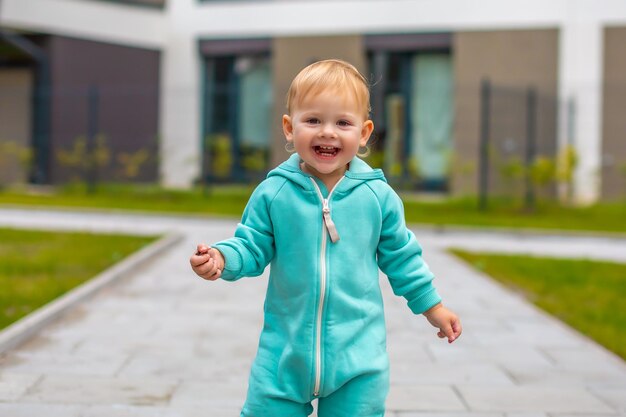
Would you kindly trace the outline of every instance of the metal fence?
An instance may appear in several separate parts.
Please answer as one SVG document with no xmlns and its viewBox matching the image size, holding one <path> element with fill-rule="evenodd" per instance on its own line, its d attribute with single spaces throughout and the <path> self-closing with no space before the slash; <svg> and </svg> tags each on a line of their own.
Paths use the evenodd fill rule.
<svg viewBox="0 0 626 417">
<path fill-rule="evenodd" d="M 33 126 L 26 116 L 22 122 L 23 127 L 15 142 L 26 148 L 33 143 L 32 136 L 42 131 L 48 146 L 38 150 L 46 154 L 38 157 L 23 155 L 23 168 L 33 180 L 32 172 L 44 169 L 47 173 L 47 182 L 60 183 L 75 179 L 92 184 L 101 181 L 128 181 L 157 182 L 159 161 L 159 92 L 153 86 L 89 86 L 56 88 L 39 97 L 32 97 L 32 92 L 27 89 L 0 89 L 0 122 L 9 106 L 21 106 L 24 113 L 32 113 L 33 103 L 43 104 L 49 114 L 37 123 L 47 123 L 44 129 Z M 554 173 L 557 155 L 557 125 L 559 105 L 557 98 L 539 93 L 531 87 L 524 89 L 491 84 L 486 80 L 482 85 L 480 96 L 476 94 L 476 85 L 471 93 L 472 111 L 480 110 L 480 124 L 471 124 L 472 137 L 480 136 L 479 152 L 463 157 L 475 159 L 477 168 L 475 174 L 482 209 L 487 206 L 489 198 L 493 196 L 523 199 L 528 207 L 532 207 L 537 196 L 556 196 L 555 181 L 545 179 Z M 264 150 L 235 149 L 227 134 L 205 134 L 202 153 L 198 155 L 203 167 L 202 178 L 212 182 L 219 180 L 227 182 L 237 178 L 258 181 L 269 168 L 270 142 Z M 237 152 L 246 170 L 255 175 L 232 175 L 232 152 Z M 10 141 L 16 133 L 2 134 L 7 132 L 7 124 L 0 125 L 0 143 Z M 406 117 L 398 117 L 403 124 L 411 117 L 405 108 Z M 17 157 L 8 157 L 13 160 L 10 170 L 15 170 Z M 15 178 L 0 172 L 0 179 Z M 0 163 L 3 158 L 3 149 L 0 145 Z M 392 179 L 394 174 L 388 169 L 387 175 Z M 20 110 L 13 108 L 13 112 L 20 115 Z M 383 156 L 378 155 L 383 165 Z"/>
<path fill-rule="evenodd" d="M 556 97 L 539 93 L 534 87 L 522 88 L 515 88 L 492 84 L 489 80 L 484 80 L 481 85 L 480 104 L 480 141 L 478 187 L 479 193 L 479 205 L 481 209 L 487 208 L 490 195 L 524 200 L 525 208 L 532 209 L 535 205 L 538 194 L 554 198 L 557 191 L 555 176 L 557 165 L 557 130 L 559 102 Z"/>
<path fill-rule="evenodd" d="M 32 182 L 59 183 L 76 180 L 93 185 L 100 181 L 133 181 L 154 182 L 158 180 L 158 114 L 159 96 L 156 88 L 136 86 L 112 87 L 94 86 L 57 87 L 34 94 L 30 88 L 0 89 L 0 110 L 4 110 L 0 116 L 3 122 L 0 131 L 0 179 L 7 180 L 22 178 Z M 14 175 L 19 168 L 24 172 L 20 175 Z"/>
</svg>

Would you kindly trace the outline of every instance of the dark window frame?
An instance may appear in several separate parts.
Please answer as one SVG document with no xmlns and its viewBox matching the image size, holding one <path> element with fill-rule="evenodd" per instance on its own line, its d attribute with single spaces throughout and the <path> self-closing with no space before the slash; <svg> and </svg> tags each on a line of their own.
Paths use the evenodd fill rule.
<svg viewBox="0 0 626 417">
<path fill-rule="evenodd" d="M 380 138 L 384 141 L 386 130 L 384 108 L 384 99 L 386 94 L 395 89 L 403 96 L 405 104 L 403 115 L 404 127 L 404 136 L 402 140 L 404 151 L 404 159 L 402 163 L 404 167 L 405 177 L 409 163 L 409 156 L 411 152 L 411 142 L 408 135 L 412 128 L 411 111 L 412 104 L 408 94 L 408 90 L 412 82 L 411 75 L 408 67 L 411 57 L 420 54 L 429 53 L 437 53 L 452 54 L 453 33 L 439 33 L 391 34 L 376 34 L 364 36 L 364 47 L 370 72 L 375 79 L 371 79 L 371 100 L 374 111 L 372 116 Z M 397 61 L 399 71 L 396 89 L 389 84 L 390 79 L 386 75 L 384 66 L 389 64 L 392 54 Z M 449 184 L 443 184 L 433 187 L 423 184 L 419 188 L 434 190 L 446 190 Z M 382 73 L 377 72 L 382 69 Z"/>
<path fill-rule="evenodd" d="M 206 160 L 209 153 L 207 149 L 206 137 L 215 132 L 211 132 L 213 104 L 207 100 L 211 94 L 208 70 L 213 64 L 208 60 L 225 59 L 235 60 L 243 55 L 250 56 L 262 57 L 271 59 L 272 51 L 272 40 L 268 38 L 233 38 L 229 39 L 198 39 L 198 51 L 202 60 L 202 108 L 201 112 L 202 118 L 201 124 L 202 162 L 202 173 L 203 181 L 214 181 L 209 171 L 210 161 Z M 233 145 L 231 149 L 233 160 L 233 164 L 230 177 L 225 180 L 231 182 L 246 182 L 250 180 L 243 171 L 239 151 L 240 150 L 236 118 L 229 121 L 229 131 L 233 140 Z M 236 95 L 239 87 L 236 79 L 232 87 L 232 94 Z M 231 103 L 229 107 L 233 106 L 237 103 Z"/>
</svg>

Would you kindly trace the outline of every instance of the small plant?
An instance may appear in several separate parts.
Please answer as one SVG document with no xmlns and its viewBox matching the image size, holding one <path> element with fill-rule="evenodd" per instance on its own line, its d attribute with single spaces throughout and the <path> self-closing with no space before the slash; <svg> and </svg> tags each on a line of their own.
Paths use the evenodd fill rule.
<svg viewBox="0 0 626 417">
<path fill-rule="evenodd" d="M 395 177 L 397 178 L 402 176 L 404 171 L 402 163 L 398 161 L 397 161 L 393 163 L 392 163 L 389 168 L 389 176 L 391 177 Z"/>
<path fill-rule="evenodd" d="M 379 150 L 372 150 L 368 156 L 365 159 L 369 165 L 373 168 L 382 168 L 384 164 L 384 152 L 383 152 Z"/>
<path fill-rule="evenodd" d="M 567 145 L 560 150 L 557 156 L 555 175 L 556 180 L 565 190 L 566 201 L 571 202 L 573 199 L 573 177 L 575 169 L 578 164 L 578 155 L 576 149 L 571 145 Z"/>
<path fill-rule="evenodd" d="M 3 179 L 15 177 L 14 176 L 11 171 L 15 168 L 15 160 L 22 167 L 23 171 L 26 171 L 32 162 L 33 157 L 33 153 L 31 148 L 20 144 L 15 141 L 0 141 L 0 188 L 4 187 Z"/>
<path fill-rule="evenodd" d="M 420 176 L 420 167 L 418 159 L 415 157 L 410 157 L 407 163 L 407 173 L 410 178 L 415 181 L 419 180 Z"/>
<path fill-rule="evenodd" d="M 450 151 L 447 156 L 448 163 L 447 170 L 449 177 L 458 176 L 471 176 L 475 174 L 477 168 L 477 164 L 475 160 L 470 160 L 459 157 L 459 155 L 451 151 Z"/>
<path fill-rule="evenodd" d="M 56 154 L 59 164 L 73 171 L 73 180 L 82 183 L 87 183 L 90 191 L 94 191 L 97 180 L 97 175 L 98 171 L 109 163 L 111 154 L 106 144 L 106 137 L 102 134 L 98 134 L 95 138 L 92 148 L 88 147 L 87 139 L 83 136 L 76 138 L 72 146 L 69 150 L 59 149 Z"/>
<path fill-rule="evenodd" d="M 241 165 L 250 176 L 256 180 L 265 172 L 267 168 L 268 152 L 266 148 L 257 147 L 248 145 L 241 145 Z"/>
<path fill-rule="evenodd" d="M 500 177 L 503 181 L 505 189 L 515 194 L 519 194 L 521 184 L 526 175 L 526 168 L 521 158 L 517 156 L 507 158 L 506 162 L 498 164 L 497 166 Z"/>
<path fill-rule="evenodd" d="M 117 155 L 117 161 L 121 166 L 120 171 L 121 177 L 131 180 L 135 178 L 139 175 L 141 168 L 149 159 L 150 155 L 147 149 L 140 149 L 134 152 L 122 152 Z"/>
<path fill-rule="evenodd" d="M 620 166 L 620 173 L 622 174 L 623 178 L 625 181 L 626 183 L 626 163 L 622 163 Z M 626 189 L 625 187 L 625 191 L 626 193 Z"/>
<path fill-rule="evenodd" d="M 224 180 L 230 177 L 233 163 L 232 152 L 232 145 L 229 136 L 225 134 L 214 134 L 206 137 L 205 141 L 206 145 L 205 148 L 209 150 L 209 164 L 208 171 L 213 177 Z"/>
<path fill-rule="evenodd" d="M 538 156 L 533 162 L 530 168 L 530 177 L 533 184 L 540 187 L 544 187 L 551 183 L 554 179 L 556 174 L 556 170 L 555 163 L 551 158 L 543 156 Z"/>
</svg>

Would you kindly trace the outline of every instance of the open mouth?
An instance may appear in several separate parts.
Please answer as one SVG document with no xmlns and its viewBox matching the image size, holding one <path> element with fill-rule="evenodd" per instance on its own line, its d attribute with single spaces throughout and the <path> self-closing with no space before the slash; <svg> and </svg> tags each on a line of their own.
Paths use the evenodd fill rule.
<svg viewBox="0 0 626 417">
<path fill-rule="evenodd" d="M 340 150 L 341 149 L 336 147 L 330 146 L 313 146 L 315 153 L 321 156 L 330 157 L 337 155 L 337 154 Z"/>
</svg>

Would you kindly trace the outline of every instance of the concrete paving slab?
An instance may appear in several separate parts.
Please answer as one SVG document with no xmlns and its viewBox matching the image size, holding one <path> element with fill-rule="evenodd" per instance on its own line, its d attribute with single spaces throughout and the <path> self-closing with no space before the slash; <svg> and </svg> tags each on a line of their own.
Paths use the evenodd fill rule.
<svg viewBox="0 0 626 417">
<path fill-rule="evenodd" d="M 35 374 L 23 374 L 12 372 L 2 372 L 0 375 L 0 402 L 8 402 L 17 400 L 26 393 L 28 389 L 34 385 L 41 377 L 41 375 Z"/>
<path fill-rule="evenodd" d="M 247 390 L 247 374 L 238 380 L 232 381 L 223 381 L 219 379 L 201 381 L 203 380 L 186 379 L 178 388 L 172 398 L 170 404 L 172 408 L 193 408 L 197 410 L 206 410 L 209 415 L 211 410 L 221 409 L 240 410 L 242 403 L 241 399 L 245 397 Z M 237 414 L 233 414 L 234 417 L 238 416 L 239 410 Z"/>
<path fill-rule="evenodd" d="M 554 364 L 550 365 L 524 364 L 504 363 L 499 366 L 514 380 L 517 385 L 529 385 L 549 387 L 549 386 L 588 387 L 600 387 L 605 386 L 620 387 L 626 387 L 626 375 L 621 371 L 609 365 L 600 363 L 595 366 L 567 367 Z"/>
<path fill-rule="evenodd" d="M 607 413 L 599 414 L 591 413 L 593 414 L 585 413 L 551 413 L 550 412 L 549 417 L 619 417 L 623 416 L 623 414 Z"/>
<path fill-rule="evenodd" d="M 84 356 L 86 355 L 77 355 L 71 352 L 39 352 L 35 354 L 24 353 L 18 351 L 9 353 L 0 363 L 0 365 L 14 373 L 25 373 L 32 372 L 35 368 L 39 374 L 57 374 L 84 376 L 113 376 L 117 371 L 127 360 L 127 356 L 112 353 Z"/>
<path fill-rule="evenodd" d="M 46 404 L 35 404 L 19 402 L 20 403 L 4 403 L 0 402 L 0 417 L 82 417 L 82 407 L 74 405 Z"/>
<path fill-rule="evenodd" d="M 168 405 L 173 394 L 180 382 L 175 380 L 168 380 L 152 378 L 111 378 L 89 376 L 47 375 L 41 380 L 24 395 L 21 400 L 28 403 L 86 404 L 91 405 L 95 404 L 164 406 Z"/>
<path fill-rule="evenodd" d="M 569 388 L 527 386 L 505 387 L 458 385 L 458 391 L 471 410 L 479 411 L 514 412 L 578 413 L 583 415 L 593 413 L 614 413 L 616 410 L 585 389 L 573 387 Z"/>
<path fill-rule="evenodd" d="M 454 365 L 450 365 L 446 363 L 435 363 L 427 364 L 413 363 L 408 356 L 401 361 L 397 361 L 391 368 L 391 383 L 396 385 L 411 384 L 438 385 L 452 385 L 457 383 L 466 384 L 489 384 L 497 386 L 509 386 L 514 384 L 511 378 L 498 366 L 490 363 L 467 363 L 462 366 Z"/>
<path fill-rule="evenodd" d="M 116 374 L 121 377 L 128 377 L 151 376 L 170 378 L 201 379 L 205 380 L 216 379 L 225 382 L 233 379 L 246 381 L 249 368 L 244 361 L 225 360 L 225 357 L 217 353 L 210 356 L 204 355 L 181 355 L 174 353 L 153 353 L 139 352 L 130 358 Z"/>
<path fill-rule="evenodd" d="M 521 367 L 534 366 L 548 366 L 554 363 L 551 358 L 536 346 L 518 345 L 493 345 L 487 346 L 464 343 L 454 346 L 431 343 L 427 344 L 428 351 L 434 356 L 436 361 L 450 366 L 462 366 L 468 363 L 493 363 L 498 366 L 505 364 L 510 364 L 517 365 Z M 464 326 L 470 327 L 464 320 Z"/>
<path fill-rule="evenodd" d="M 479 413 L 467 412 L 453 413 L 443 412 L 445 413 L 437 412 L 397 412 L 391 417 L 506 417 L 501 413 Z"/>
<path fill-rule="evenodd" d="M 604 400 L 621 414 L 626 414 L 626 384 L 622 384 L 620 388 L 598 389 L 590 389 L 593 393 Z"/>
<path fill-rule="evenodd" d="M 609 367 L 618 371 L 623 368 L 624 361 L 614 353 L 601 349 L 596 349 L 594 344 L 588 341 L 588 344 L 580 348 L 543 347 L 541 350 L 549 357 L 552 362 L 564 368 L 573 369 L 594 369 L 600 367 Z"/>
<path fill-rule="evenodd" d="M 166 408 L 159 407 L 137 406 L 94 406 L 82 410 L 80 416 L 83 417 L 197 417 L 201 416 L 218 417 L 239 417 L 240 410 L 237 408 L 213 408 L 209 409 L 196 407 L 179 409 L 170 407 Z"/>
<path fill-rule="evenodd" d="M 451 413 L 443 412 L 445 413 L 435 412 L 400 412 L 396 413 L 396 417 L 548 417 L 548 415 L 544 413 L 491 413 L 473 412 Z"/>
<path fill-rule="evenodd" d="M 403 385 L 391 384 L 390 391 L 386 404 L 387 410 L 392 412 L 407 411 L 466 411 L 467 409 L 463 402 L 452 387 L 435 385 Z"/>
<path fill-rule="evenodd" d="M 80 417 L 182 417 L 182 414 L 177 413 L 169 407 L 139 406 L 123 405 L 102 406 L 96 405 L 81 409 Z"/>
</svg>

